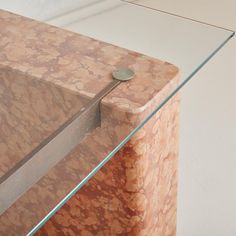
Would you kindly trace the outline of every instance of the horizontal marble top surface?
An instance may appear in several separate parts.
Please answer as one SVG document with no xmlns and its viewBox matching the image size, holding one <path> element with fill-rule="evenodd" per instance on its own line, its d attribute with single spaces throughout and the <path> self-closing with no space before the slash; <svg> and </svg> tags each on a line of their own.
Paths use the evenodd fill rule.
<svg viewBox="0 0 236 236">
<path fill-rule="evenodd" d="M 90 98 L 94 96 L 112 81 L 111 73 L 114 69 L 122 67 L 128 67 L 134 70 L 135 74 L 135 79 L 127 83 L 123 83 L 104 100 L 104 102 L 120 109 L 124 109 L 129 112 L 138 112 L 143 110 L 146 104 L 150 102 L 166 84 L 179 74 L 178 68 L 171 64 L 122 48 L 106 43 L 75 33 L 24 17 L 0 10 L 0 52 L 0 67 L 7 67 L 21 72 L 38 79 L 46 81 L 70 90 L 72 92 Z"/>
</svg>

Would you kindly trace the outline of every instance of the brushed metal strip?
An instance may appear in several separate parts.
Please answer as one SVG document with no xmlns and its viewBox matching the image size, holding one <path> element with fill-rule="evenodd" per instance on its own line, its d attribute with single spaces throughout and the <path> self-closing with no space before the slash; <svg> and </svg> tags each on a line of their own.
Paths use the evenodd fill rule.
<svg viewBox="0 0 236 236">
<path fill-rule="evenodd" d="M 92 99 L 88 102 L 87 106 L 76 114 L 45 140 L 33 151 L 13 167 L 13 168 L 0 178 L 0 215 L 8 208 L 26 191 L 44 175 L 48 172 L 47 171 L 55 165 L 67 155 L 75 146 L 79 144 L 86 134 L 90 132 L 101 124 L 100 115 L 100 105 L 101 99 L 105 96 L 118 85 L 122 82 L 114 80 Z"/>
</svg>

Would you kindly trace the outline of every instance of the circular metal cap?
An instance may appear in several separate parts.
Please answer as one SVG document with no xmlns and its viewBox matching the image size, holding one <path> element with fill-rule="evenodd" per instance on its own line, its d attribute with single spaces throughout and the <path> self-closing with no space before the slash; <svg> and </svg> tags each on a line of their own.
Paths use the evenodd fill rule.
<svg viewBox="0 0 236 236">
<path fill-rule="evenodd" d="M 133 71 L 131 69 L 127 68 L 119 68 L 121 69 L 114 70 L 112 73 L 113 78 L 118 80 L 121 81 L 126 81 L 131 80 L 134 76 L 135 75 Z"/>
</svg>

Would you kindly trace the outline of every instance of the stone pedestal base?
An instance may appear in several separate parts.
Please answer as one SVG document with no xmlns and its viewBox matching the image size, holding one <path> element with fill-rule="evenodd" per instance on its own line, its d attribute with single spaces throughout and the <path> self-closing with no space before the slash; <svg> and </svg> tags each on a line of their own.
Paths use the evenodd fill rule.
<svg viewBox="0 0 236 236">
<path fill-rule="evenodd" d="M 117 235 L 152 236 L 174 236 L 176 232 L 177 159 L 178 153 L 179 106 L 179 96 L 177 95 L 168 102 L 129 142 L 70 200 L 35 234 L 39 236 L 54 235 L 75 235 L 88 236 L 92 235 L 105 236 Z"/>
</svg>

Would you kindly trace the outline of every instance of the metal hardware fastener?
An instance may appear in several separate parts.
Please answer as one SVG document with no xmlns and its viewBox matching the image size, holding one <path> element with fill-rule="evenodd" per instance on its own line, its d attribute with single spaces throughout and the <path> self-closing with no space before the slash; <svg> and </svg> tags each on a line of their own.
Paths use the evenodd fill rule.
<svg viewBox="0 0 236 236">
<path fill-rule="evenodd" d="M 126 81 L 131 80 L 134 76 L 135 75 L 134 71 L 128 68 L 119 68 L 121 69 L 114 70 L 112 73 L 113 78 L 120 81 Z"/>
</svg>

